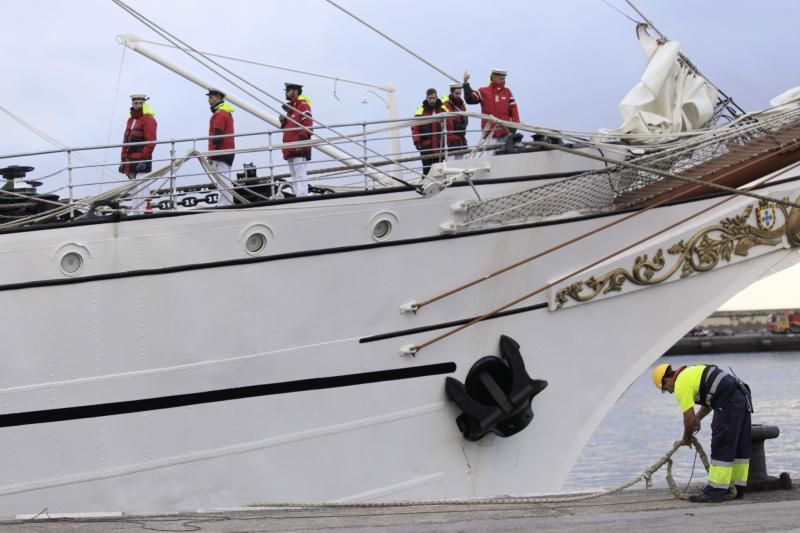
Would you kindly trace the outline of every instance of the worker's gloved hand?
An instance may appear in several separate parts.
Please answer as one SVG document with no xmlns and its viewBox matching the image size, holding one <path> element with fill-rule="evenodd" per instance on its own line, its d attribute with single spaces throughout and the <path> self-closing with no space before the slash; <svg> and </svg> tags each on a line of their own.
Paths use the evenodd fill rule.
<svg viewBox="0 0 800 533">
<path fill-rule="evenodd" d="M 125 174 L 125 164 L 123 163 L 121 163 L 118 168 L 118 172 L 121 173 Z"/>
<path fill-rule="evenodd" d="M 139 162 L 136 166 L 136 172 L 139 173 L 148 173 L 150 172 L 152 167 L 150 162 Z"/>
<path fill-rule="evenodd" d="M 420 143 L 415 143 L 415 148 L 419 151 L 423 150 L 422 149 L 422 147 Z"/>
<path fill-rule="evenodd" d="M 290 111 L 290 107 L 289 107 L 288 103 L 283 103 L 281 107 L 285 112 L 289 112 Z"/>
<path fill-rule="evenodd" d="M 281 128 L 285 128 L 287 120 L 287 117 L 283 115 L 280 115 L 279 117 L 279 121 Z"/>
</svg>

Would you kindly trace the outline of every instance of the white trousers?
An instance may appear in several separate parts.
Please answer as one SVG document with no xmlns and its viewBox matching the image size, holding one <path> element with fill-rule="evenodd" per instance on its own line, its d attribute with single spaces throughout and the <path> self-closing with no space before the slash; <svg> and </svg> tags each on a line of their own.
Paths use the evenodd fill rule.
<svg viewBox="0 0 800 533">
<path fill-rule="evenodd" d="M 130 212 L 136 214 L 144 214 L 146 202 L 149 194 L 149 182 L 142 180 L 147 174 L 148 173 L 139 173 L 133 172 L 127 174 L 128 179 L 134 180 L 138 180 L 136 186 L 132 189 L 128 195 L 128 197 L 131 201 L 131 205 Z M 137 165 L 134 161 L 133 166 Z"/>
<path fill-rule="evenodd" d="M 307 165 L 307 161 L 305 157 L 289 157 L 287 160 L 291 177 L 290 179 L 296 197 L 303 197 L 308 196 L 308 186 Z"/>
<path fill-rule="evenodd" d="M 231 165 L 230 165 L 223 161 L 215 160 L 209 160 L 209 163 L 214 167 L 217 172 L 226 178 L 225 182 L 223 187 L 217 189 L 219 196 L 217 206 L 221 207 L 222 206 L 232 205 L 234 198 L 230 187 L 232 187 L 231 178 Z"/>
</svg>

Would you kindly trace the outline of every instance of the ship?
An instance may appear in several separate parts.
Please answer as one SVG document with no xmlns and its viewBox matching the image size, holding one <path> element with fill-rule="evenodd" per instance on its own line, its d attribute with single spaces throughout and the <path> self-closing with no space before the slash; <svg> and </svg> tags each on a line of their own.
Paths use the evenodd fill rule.
<svg viewBox="0 0 800 533">
<path fill-rule="evenodd" d="M 195 149 L 178 156 L 173 140 L 169 158 L 144 178 L 151 195 L 151 213 L 128 211 L 125 197 L 136 184 L 122 183 L 102 193 L 87 194 L 72 163 L 62 193 L 40 192 L 45 179 L 28 176 L 51 151 L 3 155 L 5 180 L 0 207 L 0 313 L 4 334 L 0 371 L 0 428 L 3 444 L 0 510 L 5 514 L 65 511 L 161 511 L 240 506 L 261 502 L 350 502 L 443 500 L 559 492 L 592 432 L 624 390 L 689 329 L 750 283 L 800 262 L 800 109 L 796 91 L 785 94 L 766 110 L 744 113 L 708 82 L 671 41 L 650 38 L 642 26 L 639 37 L 651 57 L 648 69 L 670 68 L 661 78 L 682 81 L 684 100 L 665 92 L 675 116 L 652 118 L 665 101 L 659 96 L 639 107 L 629 105 L 622 129 L 581 135 L 466 112 L 473 125 L 483 120 L 518 133 L 499 145 L 489 137 L 420 174 L 417 153 L 368 154 L 367 139 L 453 116 L 316 127 L 308 145 L 331 156 L 312 171 L 311 196 L 294 197 L 290 178 L 276 161 L 283 146 L 277 129 L 257 133 L 272 140 L 255 155 L 262 161 L 226 183 Z M 236 194 L 236 204 L 218 208 L 219 189 L 230 186 Z M 192 160 L 203 165 L 201 174 L 180 171 Z M 641 104 L 641 84 L 630 93 Z"/>
</svg>

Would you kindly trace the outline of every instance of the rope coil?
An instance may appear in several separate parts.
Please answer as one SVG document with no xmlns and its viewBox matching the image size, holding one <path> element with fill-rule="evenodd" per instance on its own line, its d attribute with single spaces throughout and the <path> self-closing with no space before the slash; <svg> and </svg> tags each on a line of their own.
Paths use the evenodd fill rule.
<svg viewBox="0 0 800 533">
<path fill-rule="evenodd" d="M 577 502 L 594 499 L 615 494 L 633 486 L 641 481 L 645 481 L 646 488 L 651 488 L 653 475 L 667 463 L 667 469 L 666 478 L 670 491 L 677 499 L 688 500 L 688 496 L 678 488 L 672 476 L 672 457 L 681 446 L 681 441 L 676 441 L 668 452 L 638 476 L 616 487 L 588 494 L 556 497 L 511 497 L 479 499 L 433 500 L 388 501 L 376 502 L 271 502 L 253 504 L 249 507 L 293 508 L 378 508 L 424 506 L 496 505 L 501 504 L 532 504 Z M 706 470 L 709 470 L 709 460 L 699 441 L 693 436 L 690 441 L 695 447 Z M 735 496 L 735 488 L 731 488 L 731 494 Z"/>
</svg>

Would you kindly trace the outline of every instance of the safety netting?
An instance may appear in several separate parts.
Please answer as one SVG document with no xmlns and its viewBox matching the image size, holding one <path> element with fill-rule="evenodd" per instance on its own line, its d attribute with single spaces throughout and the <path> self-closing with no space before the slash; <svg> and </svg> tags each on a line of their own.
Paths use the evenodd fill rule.
<svg viewBox="0 0 800 533">
<path fill-rule="evenodd" d="M 619 162 L 607 158 L 608 167 L 582 173 L 511 194 L 487 199 L 465 201 L 460 207 L 455 229 L 462 230 L 594 213 L 605 213 L 639 207 L 671 193 L 682 187 L 695 187 L 698 180 L 734 187 L 759 177 L 758 173 L 776 170 L 776 165 L 785 165 L 800 159 L 800 109 L 767 111 L 742 117 L 722 127 L 675 139 L 659 146 L 650 145 L 644 155 L 631 155 Z"/>
</svg>

